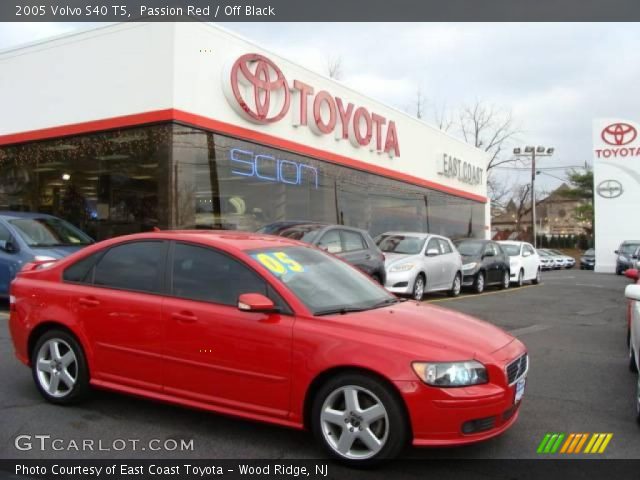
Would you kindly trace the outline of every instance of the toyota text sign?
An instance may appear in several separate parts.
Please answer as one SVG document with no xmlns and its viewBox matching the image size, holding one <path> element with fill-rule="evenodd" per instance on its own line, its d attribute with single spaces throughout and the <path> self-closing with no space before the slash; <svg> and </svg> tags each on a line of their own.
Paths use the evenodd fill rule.
<svg viewBox="0 0 640 480">
<path fill-rule="evenodd" d="M 317 135 L 334 135 L 337 140 L 347 140 L 357 148 L 367 148 L 378 153 L 385 153 L 392 157 L 401 156 L 397 130 L 395 122 L 362 106 L 350 102 L 325 90 L 316 91 L 315 87 L 297 79 L 288 82 L 282 71 L 273 61 L 262 55 L 253 52 L 239 57 L 224 74 L 223 83 L 226 98 L 234 109 L 248 121 L 259 124 L 268 124 L 278 122 L 290 113 L 294 127 L 308 127 Z"/>
</svg>

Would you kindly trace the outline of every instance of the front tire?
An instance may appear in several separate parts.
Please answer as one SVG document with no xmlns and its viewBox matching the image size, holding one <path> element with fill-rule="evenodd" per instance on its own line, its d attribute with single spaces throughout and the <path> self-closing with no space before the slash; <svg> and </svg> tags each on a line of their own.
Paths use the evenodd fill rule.
<svg viewBox="0 0 640 480">
<path fill-rule="evenodd" d="M 76 338 L 66 331 L 55 329 L 44 333 L 38 340 L 33 350 L 31 360 L 33 378 L 38 389 L 42 396 L 48 401 L 55 404 L 64 405 L 74 403 L 82 399 L 89 392 L 89 377 L 87 365 L 83 350 Z"/>
<path fill-rule="evenodd" d="M 506 269 L 503 273 L 503 277 L 502 282 L 500 286 L 500 288 L 504 290 L 509 288 L 510 284 L 510 272 L 507 270 Z"/>
<path fill-rule="evenodd" d="M 635 357 L 635 354 L 631 341 L 630 331 L 628 334 L 628 348 L 629 366 L 629 370 L 634 373 L 638 373 L 638 368 Z"/>
<path fill-rule="evenodd" d="M 368 466 L 378 463 L 382 460 L 395 458 L 405 446 L 409 436 L 408 424 L 401 401 L 385 383 L 373 377 L 358 373 L 345 373 L 331 379 L 320 388 L 313 402 L 312 409 L 312 429 L 317 440 L 331 456 L 352 466 Z"/>
<path fill-rule="evenodd" d="M 460 273 L 457 273 L 454 279 L 452 284 L 452 288 L 447 292 L 450 297 L 456 297 L 460 295 L 462 282 Z"/>
<path fill-rule="evenodd" d="M 412 294 L 412 298 L 417 301 L 421 301 L 424 295 L 425 291 L 425 287 L 426 281 L 424 276 L 421 272 L 416 278 L 413 289 Z"/>
<path fill-rule="evenodd" d="M 483 293 L 485 288 L 485 279 L 484 272 L 480 271 L 476 276 L 475 280 L 474 281 L 474 292 L 478 294 Z"/>
<path fill-rule="evenodd" d="M 517 287 L 522 287 L 524 283 L 524 271 L 521 269 L 518 274 L 517 285 Z"/>
</svg>

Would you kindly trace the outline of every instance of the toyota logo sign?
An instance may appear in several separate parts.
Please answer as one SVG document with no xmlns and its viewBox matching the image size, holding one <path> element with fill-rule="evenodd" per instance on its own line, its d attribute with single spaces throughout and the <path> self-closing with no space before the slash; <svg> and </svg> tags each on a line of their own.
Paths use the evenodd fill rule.
<svg viewBox="0 0 640 480">
<path fill-rule="evenodd" d="M 624 191 L 622 185 L 619 181 L 615 180 L 606 180 L 599 183 L 596 189 L 598 195 L 604 198 L 611 199 L 621 196 Z"/>
<path fill-rule="evenodd" d="M 386 153 L 391 157 L 400 156 L 400 150 L 396 122 L 388 119 L 364 106 L 360 106 L 322 89 L 318 90 L 298 78 L 288 82 L 280 68 L 271 60 L 261 54 L 249 53 L 240 56 L 223 71 L 223 87 L 226 97 L 232 108 L 248 121 L 260 124 L 273 124 L 283 119 L 290 110 L 293 127 L 307 127 L 318 136 L 333 135 L 338 140 L 347 140 L 356 148 L 364 147 L 378 153 Z"/>
<path fill-rule="evenodd" d="M 609 125 L 602 130 L 601 137 L 604 142 L 608 144 L 617 146 L 626 145 L 634 141 L 637 136 L 637 130 L 632 125 L 625 123 L 614 123 Z"/>
<path fill-rule="evenodd" d="M 289 109 L 290 93 L 287 82 L 281 70 L 270 60 L 261 55 L 252 53 L 243 55 L 236 60 L 231 69 L 230 76 L 231 87 L 235 99 L 247 118 L 257 123 L 270 123 L 277 122 L 285 116 Z"/>
</svg>

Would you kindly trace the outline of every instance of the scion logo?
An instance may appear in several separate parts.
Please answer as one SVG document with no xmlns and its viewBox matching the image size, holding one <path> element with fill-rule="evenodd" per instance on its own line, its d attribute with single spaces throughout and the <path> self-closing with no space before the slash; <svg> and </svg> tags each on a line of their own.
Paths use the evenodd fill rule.
<svg viewBox="0 0 640 480">
<path fill-rule="evenodd" d="M 608 144 L 617 146 L 626 145 L 634 141 L 637 136 L 637 130 L 632 125 L 625 123 L 615 123 L 609 125 L 602 130 L 601 137 L 604 142 Z"/>
<path fill-rule="evenodd" d="M 235 99 L 243 112 L 248 119 L 258 123 L 273 123 L 282 119 L 288 111 L 290 102 L 290 93 L 288 84 L 281 70 L 269 59 L 259 54 L 252 53 L 243 55 L 237 59 L 231 68 L 230 76 L 231 88 Z"/>
<path fill-rule="evenodd" d="M 623 191 L 622 185 L 619 181 L 615 180 L 606 180 L 599 183 L 596 190 L 599 196 L 604 198 L 611 199 L 616 198 L 622 195 Z"/>
</svg>

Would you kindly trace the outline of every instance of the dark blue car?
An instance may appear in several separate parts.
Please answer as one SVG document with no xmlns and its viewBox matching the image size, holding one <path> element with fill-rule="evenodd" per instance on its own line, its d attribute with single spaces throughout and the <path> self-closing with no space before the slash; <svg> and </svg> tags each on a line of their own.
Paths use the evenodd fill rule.
<svg viewBox="0 0 640 480">
<path fill-rule="evenodd" d="M 64 220 L 47 214 L 20 212 L 0 212 L 0 297 L 8 297 L 10 283 L 23 265 L 34 260 L 53 260 L 62 258 L 94 242 L 91 238 L 80 230 Z"/>
</svg>

